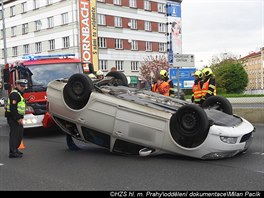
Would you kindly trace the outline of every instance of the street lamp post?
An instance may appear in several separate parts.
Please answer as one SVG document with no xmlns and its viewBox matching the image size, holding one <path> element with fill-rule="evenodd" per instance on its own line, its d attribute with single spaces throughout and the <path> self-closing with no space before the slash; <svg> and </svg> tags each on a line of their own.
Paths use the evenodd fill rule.
<svg viewBox="0 0 264 198">
<path fill-rule="evenodd" d="M 5 24 L 4 9 L 4 5 L 3 0 L 1 0 L 2 10 L 2 18 L 3 34 L 3 40 L 4 54 L 3 53 L 4 57 L 4 63 L 6 66 L 7 62 L 7 53 L 6 38 L 6 31 Z"/>
</svg>

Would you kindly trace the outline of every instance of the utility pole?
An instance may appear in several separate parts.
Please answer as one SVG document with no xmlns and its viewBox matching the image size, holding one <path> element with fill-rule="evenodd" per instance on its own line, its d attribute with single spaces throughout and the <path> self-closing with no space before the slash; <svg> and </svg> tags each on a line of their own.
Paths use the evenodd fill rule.
<svg viewBox="0 0 264 198">
<path fill-rule="evenodd" d="M 3 39 L 4 53 L 4 63 L 6 66 L 7 62 L 7 54 L 6 39 L 6 31 L 5 24 L 4 9 L 4 5 L 3 1 L 5 0 L 1 0 L 2 10 L 2 19 L 3 33 Z"/>
</svg>

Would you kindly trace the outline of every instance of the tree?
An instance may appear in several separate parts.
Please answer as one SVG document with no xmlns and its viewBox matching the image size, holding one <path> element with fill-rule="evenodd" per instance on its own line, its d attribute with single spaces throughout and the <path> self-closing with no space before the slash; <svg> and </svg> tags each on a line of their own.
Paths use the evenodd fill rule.
<svg viewBox="0 0 264 198">
<path fill-rule="evenodd" d="M 169 67 L 169 64 L 167 58 L 164 56 L 147 56 L 149 57 L 145 58 L 140 68 L 140 77 L 148 83 L 151 83 L 157 80 L 158 74 L 159 76 L 160 70 L 164 69 L 168 71 Z"/>
<path fill-rule="evenodd" d="M 211 67 L 215 75 L 216 83 L 216 87 L 219 88 L 225 89 L 227 93 L 242 93 L 245 89 L 248 83 L 248 76 L 244 68 L 242 62 L 233 57 L 229 57 L 226 59 L 221 60 L 219 63 L 214 63 Z"/>
</svg>

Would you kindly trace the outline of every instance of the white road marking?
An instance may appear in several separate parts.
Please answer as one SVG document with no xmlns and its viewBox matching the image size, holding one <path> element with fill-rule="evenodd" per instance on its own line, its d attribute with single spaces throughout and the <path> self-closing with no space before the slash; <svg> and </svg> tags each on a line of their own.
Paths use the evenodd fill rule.
<svg viewBox="0 0 264 198">
<path fill-rule="evenodd" d="M 0 163 L 0 166 L 3 166 L 5 164 Z"/>
</svg>

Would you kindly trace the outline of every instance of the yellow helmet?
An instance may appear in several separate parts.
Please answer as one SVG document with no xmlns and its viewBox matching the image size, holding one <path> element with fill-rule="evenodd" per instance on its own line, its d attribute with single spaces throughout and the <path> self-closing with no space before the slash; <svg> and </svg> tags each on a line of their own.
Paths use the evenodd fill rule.
<svg viewBox="0 0 264 198">
<path fill-rule="evenodd" d="M 160 75 L 163 79 L 164 78 L 168 77 L 168 72 L 166 70 L 162 70 L 160 71 Z"/>
<path fill-rule="evenodd" d="M 92 73 L 91 72 L 88 76 L 92 79 L 96 79 L 96 76 Z"/>
<path fill-rule="evenodd" d="M 203 76 L 203 75 L 202 71 L 198 70 L 193 74 L 196 76 L 198 76 L 198 78 L 202 78 Z"/>
<path fill-rule="evenodd" d="M 99 69 L 96 73 L 97 77 L 98 76 L 104 75 L 102 71 L 100 70 Z"/>
<path fill-rule="evenodd" d="M 202 71 L 202 72 L 205 77 L 209 76 L 213 74 L 212 70 L 209 68 L 204 68 Z"/>
</svg>

